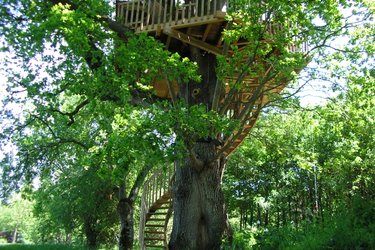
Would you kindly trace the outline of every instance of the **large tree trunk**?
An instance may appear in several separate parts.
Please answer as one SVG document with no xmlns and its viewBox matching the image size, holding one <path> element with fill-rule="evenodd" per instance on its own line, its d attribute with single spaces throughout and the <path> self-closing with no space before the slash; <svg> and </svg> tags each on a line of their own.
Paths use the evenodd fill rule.
<svg viewBox="0 0 375 250">
<path fill-rule="evenodd" d="M 182 250 L 186 249 L 207 250 L 219 249 L 226 226 L 227 218 L 224 203 L 224 196 L 221 189 L 221 181 L 225 162 L 224 157 L 213 162 L 208 161 L 216 153 L 215 146 L 209 143 L 197 143 L 194 149 L 197 155 L 199 161 L 205 164 L 198 166 L 196 161 L 191 157 L 182 160 L 177 163 L 176 170 L 175 182 L 173 190 L 173 204 L 174 208 L 173 227 L 172 233 L 169 245 L 170 249 Z"/>
<path fill-rule="evenodd" d="M 221 181 L 225 163 L 224 155 L 217 160 L 213 160 L 218 150 L 210 138 L 201 138 L 195 144 L 186 154 L 184 158 L 177 161 L 176 168 L 175 183 L 173 189 L 173 207 L 174 211 L 173 220 L 173 228 L 169 244 L 169 248 L 173 250 L 210 250 L 219 249 L 225 230 L 228 229 L 229 239 L 231 232 L 227 219 L 224 202 L 224 196 L 221 189 Z M 190 45 L 188 55 L 191 60 L 197 63 L 198 67 L 198 72 L 202 77 L 202 81 L 199 83 L 192 82 L 180 85 L 179 97 L 185 100 L 188 105 L 203 104 L 209 110 L 211 109 L 216 82 L 217 78 L 216 69 L 217 64 L 215 56 Z M 188 141 L 192 138 L 180 138 Z"/>
</svg>

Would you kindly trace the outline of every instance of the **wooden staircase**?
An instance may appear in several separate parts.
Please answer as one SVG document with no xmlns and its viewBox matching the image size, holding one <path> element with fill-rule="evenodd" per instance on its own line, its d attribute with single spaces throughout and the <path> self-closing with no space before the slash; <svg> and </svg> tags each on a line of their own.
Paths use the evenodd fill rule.
<svg viewBox="0 0 375 250">
<path fill-rule="evenodd" d="M 166 171 L 160 170 L 154 173 L 147 181 L 144 185 L 143 194 L 141 200 L 140 228 L 139 233 L 140 243 L 141 249 L 168 249 L 168 224 L 169 220 L 172 215 L 171 190 L 171 186 L 173 178 L 173 168 Z"/>
</svg>

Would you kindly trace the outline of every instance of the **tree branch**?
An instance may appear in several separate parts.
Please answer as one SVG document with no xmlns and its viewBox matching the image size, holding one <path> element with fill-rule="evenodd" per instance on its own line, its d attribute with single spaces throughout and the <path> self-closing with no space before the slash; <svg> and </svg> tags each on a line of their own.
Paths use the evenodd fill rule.
<svg viewBox="0 0 375 250">
<path fill-rule="evenodd" d="M 149 172 L 152 168 L 152 165 L 150 164 L 146 164 L 142 169 L 138 175 L 129 193 L 128 198 L 131 202 L 134 202 L 136 199 L 140 188 L 147 176 Z"/>
<path fill-rule="evenodd" d="M 71 112 L 63 112 L 57 109 L 51 109 L 50 111 L 59 113 L 60 114 L 66 116 L 68 116 L 70 120 L 67 125 L 70 126 L 75 122 L 74 117 L 81 109 L 89 103 L 89 99 L 87 99 L 83 101 L 83 102 L 76 106 L 76 108 Z"/>
</svg>

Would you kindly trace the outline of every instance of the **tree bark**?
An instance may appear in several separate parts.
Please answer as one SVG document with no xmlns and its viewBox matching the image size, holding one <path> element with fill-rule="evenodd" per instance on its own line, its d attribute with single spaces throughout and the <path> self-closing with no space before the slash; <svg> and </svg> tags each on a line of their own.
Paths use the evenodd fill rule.
<svg viewBox="0 0 375 250">
<path fill-rule="evenodd" d="M 96 249 L 98 248 L 98 244 L 97 240 L 98 236 L 98 232 L 95 229 L 95 223 L 93 218 L 90 217 L 86 219 L 84 223 L 84 230 L 86 238 L 87 244 L 88 249 Z"/>
<path fill-rule="evenodd" d="M 210 250 L 219 249 L 221 244 L 221 240 L 227 225 L 227 219 L 224 202 L 224 196 L 221 187 L 221 182 L 225 161 L 224 157 L 211 163 L 209 160 L 216 152 L 215 146 L 209 143 L 197 143 L 194 149 L 200 161 L 204 162 L 203 166 L 197 167 L 195 161 L 190 158 L 183 159 L 177 162 L 175 179 L 175 183 L 173 189 L 173 200 L 174 212 L 172 233 L 169 245 L 169 248 L 173 250 Z"/>
<path fill-rule="evenodd" d="M 119 246 L 119 250 L 131 250 L 133 246 L 134 236 L 134 222 L 133 218 L 134 210 L 133 203 L 128 199 L 124 199 L 120 200 L 117 208 L 118 214 L 120 218 L 120 229 Z"/>
<path fill-rule="evenodd" d="M 12 243 L 16 243 L 17 242 L 18 232 L 18 228 L 17 227 L 19 226 L 16 226 L 13 233 Z"/>
<path fill-rule="evenodd" d="M 140 188 L 144 181 L 147 175 L 152 168 L 152 165 L 146 164 L 139 173 L 127 197 L 125 191 L 125 181 L 119 188 L 119 202 L 117 207 L 117 211 L 120 219 L 120 233 L 118 245 L 120 250 L 129 250 L 133 249 L 134 237 L 134 203 L 138 195 Z"/>
</svg>

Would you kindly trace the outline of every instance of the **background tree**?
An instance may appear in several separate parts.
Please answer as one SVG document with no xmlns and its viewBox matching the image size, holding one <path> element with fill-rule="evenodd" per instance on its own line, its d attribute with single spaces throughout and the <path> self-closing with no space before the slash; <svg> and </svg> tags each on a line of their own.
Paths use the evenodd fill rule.
<svg viewBox="0 0 375 250">
<path fill-rule="evenodd" d="M 12 243 L 27 241 L 31 241 L 35 236 L 35 231 L 33 227 L 35 220 L 32 213 L 32 202 L 28 200 L 23 199 L 20 195 L 13 195 L 10 200 L 8 204 L 1 204 L 0 207 L 1 211 L 0 218 L 0 231 L 5 234 L 1 237 L 8 236 Z"/>
</svg>

